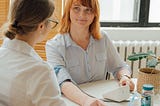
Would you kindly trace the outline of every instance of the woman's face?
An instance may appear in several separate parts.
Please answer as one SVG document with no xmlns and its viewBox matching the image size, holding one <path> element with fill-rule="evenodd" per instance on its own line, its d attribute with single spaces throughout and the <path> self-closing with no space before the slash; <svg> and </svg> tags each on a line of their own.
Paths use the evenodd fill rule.
<svg viewBox="0 0 160 106">
<path fill-rule="evenodd" d="M 84 28 L 91 26 L 89 25 L 93 22 L 94 16 L 93 9 L 89 7 L 86 7 L 82 5 L 78 2 L 73 2 L 73 3 L 70 9 L 70 15 L 71 25 L 74 25 L 74 27 L 86 27 Z"/>
</svg>

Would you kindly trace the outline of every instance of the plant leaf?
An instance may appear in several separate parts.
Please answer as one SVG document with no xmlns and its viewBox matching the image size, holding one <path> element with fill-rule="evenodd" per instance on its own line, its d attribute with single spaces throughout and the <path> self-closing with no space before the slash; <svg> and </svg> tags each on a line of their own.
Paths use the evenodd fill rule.
<svg viewBox="0 0 160 106">
<path fill-rule="evenodd" d="M 145 58 L 151 54 L 145 53 L 136 53 L 138 54 L 133 54 L 129 56 L 128 57 L 127 59 L 131 61 L 141 60 L 141 59 Z"/>
<path fill-rule="evenodd" d="M 154 58 L 150 60 L 148 60 L 147 65 L 147 67 L 151 67 L 156 68 L 154 67 L 158 64 L 158 60 Z"/>
</svg>

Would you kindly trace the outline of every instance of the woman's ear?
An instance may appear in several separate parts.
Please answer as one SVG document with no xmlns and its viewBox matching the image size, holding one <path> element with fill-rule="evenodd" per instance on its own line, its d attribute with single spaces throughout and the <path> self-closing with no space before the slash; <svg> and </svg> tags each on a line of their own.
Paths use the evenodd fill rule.
<svg viewBox="0 0 160 106">
<path fill-rule="evenodd" d="M 43 22 L 39 24 L 37 29 L 39 30 L 43 30 L 44 28 L 44 22 Z"/>
<path fill-rule="evenodd" d="M 43 28 L 43 25 L 40 25 L 40 28 Z"/>
<path fill-rule="evenodd" d="M 44 22 L 42 22 L 38 25 L 37 30 L 39 32 L 43 32 L 44 28 Z"/>
</svg>

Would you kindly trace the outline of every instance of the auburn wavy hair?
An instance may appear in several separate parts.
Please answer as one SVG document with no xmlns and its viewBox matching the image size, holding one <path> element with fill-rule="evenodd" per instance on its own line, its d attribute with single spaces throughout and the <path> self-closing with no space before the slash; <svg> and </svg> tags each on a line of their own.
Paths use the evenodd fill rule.
<svg viewBox="0 0 160 106">
<path fill-rule="evenodd" d="M 70 19 L 70 10 L 73 2 L 78 2 L 82 4 L 83 6 L 90 7 L 93 9 L 94 15 L 95 16 L 93 21 L 89 27 L 90 32 L 95 39 L 99 39 L 101 38 L 100 29 L 99 17 L 100 15 L 99 3 L 98 0 L 67 0 L 65 4 L 64 13 L 60 22 L 60 26 L 59 33 L 63 34 L 65 33 L 69 33 L 70 31 L 71 20 Z"/>
</svg>

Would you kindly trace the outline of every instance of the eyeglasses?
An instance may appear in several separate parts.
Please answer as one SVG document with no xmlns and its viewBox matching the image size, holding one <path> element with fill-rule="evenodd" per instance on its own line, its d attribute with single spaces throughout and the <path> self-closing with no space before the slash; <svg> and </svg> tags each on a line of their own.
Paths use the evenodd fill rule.
<svg viewBox="0 0 160 106">
<path fill-rule="evenodd" d="M 50 24 L 52 29 L 56 27 L 58 23 L 58 21 L 57 20 L 47 19 L 49 20 L 47 21 L 52 23 Z"/>
<path fill-rule="evenodd" d="M 93 9 L 88 7 L 85 7 L 85 8 L 81 6 L 72 6 L 72 8 L 71 8 L 74 12 L 75 13 L 77 14 L 81 12 L 79 11 L 83 11 L 86 15 L 90 15 L 93 14 Z"/>
</svg>

